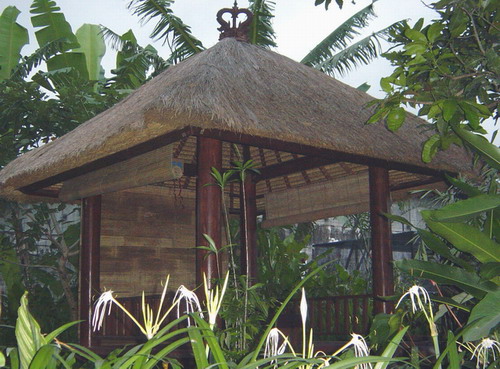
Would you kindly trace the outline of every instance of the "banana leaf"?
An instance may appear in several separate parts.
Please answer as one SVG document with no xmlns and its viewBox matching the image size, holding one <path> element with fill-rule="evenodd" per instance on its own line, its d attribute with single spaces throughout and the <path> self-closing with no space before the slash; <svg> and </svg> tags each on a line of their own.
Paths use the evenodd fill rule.
<svg viewBox="0 0 500 369">
<path fill-rule="evenodd" d="M 20 12 L 15 6 L 9 6 L 5 8 L 0 16 L 0 81 L 9 78 L 11 74 L 11 72 L 18 63 L 21 56 L 20 53 L 21 49 L 29 42 L 29 38 L 27 29 L 16 22 L 16 20 Z"/>
<path fill-rule="evenodd" d="M 466 292 L 478 298 L 482 298 L 489 292 L 497 291 L 498 287 L 493 283 L 482 279 L 477 275 L 466 271 L 461 268 L 426 261 L 414 260 L 401 260 L 393 262 L 397 268 L 414 276 L 429 279 L 439 283 L 457 286 Z"/>
</svg>

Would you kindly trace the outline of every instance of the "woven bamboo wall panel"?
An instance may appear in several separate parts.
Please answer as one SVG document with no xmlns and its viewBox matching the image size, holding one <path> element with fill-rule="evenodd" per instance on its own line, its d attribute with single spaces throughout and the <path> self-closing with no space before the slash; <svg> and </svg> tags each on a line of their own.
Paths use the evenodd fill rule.
<svg viewBox="0 0 500 369">
<path fill-rule="evenodd" d="M 354 175 L 346 176 L 331 181 L 303 186 L 282 191 L 269 193 L 265 195 L 266 220 L 263 222 L 263 226 L 267 227 L 291 224 L 341 215 L 353 214 L 368 210 L 369 206 L 369 197 L 368 172 L 362 172 Z"/>
<path fill-rule="evenodd" d="M 103 195 L 102 210 L 101 241 L 101 287 L 113 290 L 120 296 L 139 296 L 144 290 L 146 294 L 160 293 L 162 289 L 161 282 L 165 280 L 166 274 L 170 275 L 170 290 L 177 288 L 181 283 L 193 289 L 195 281 L 195 203 L 193 194 L 184 191 L 181 197 L 173 193 L 172 189 L 156 186 L 148 186 Z"/>
</svg>

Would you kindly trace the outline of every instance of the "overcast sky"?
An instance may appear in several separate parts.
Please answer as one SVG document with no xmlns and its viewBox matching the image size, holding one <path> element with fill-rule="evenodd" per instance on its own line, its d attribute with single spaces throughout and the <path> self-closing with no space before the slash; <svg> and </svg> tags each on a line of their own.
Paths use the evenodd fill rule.
<svg viewBox="0 0 500 369">
<path fill-rule="evenodd" d="M 333 0 L 327 12 L 323 5 L 314 7 L 314 0 L 276 0 L 276 10 L 273 24 L 277 37 L 276 41 L 278 45 L 276 51 L 299 62 L 311 49 L 345 20 L 364 7 L 371 3 L 371 0 L 356 0 L 354 5 L 350 0 L 345 0 L 344 8 L 340 10 Z M 141 25 L 138 18 L 127 9 L 128 0 L 55 0 L 75 32 L 83 23 L 102 24 L 121 35 L 131 28 L 142 46 L 152 43 L 165 59 L 169 54 L 168 47 L 160 42 L 155 42 L 148 38 L 154 24 Z M 232 6 L 234 0 L 177 0 L 173 7 L 174 13 L 192 28 L 192 33 L 203 42 L 205 48 L 214 45 L 218 39 L 216 14 L 219 9 Z M 382 29 L 399 20 L 406 19 L 412 24 L 422 17 L 429 21 L 437 17 L 435 12 L 426 6 L 431 0 L 377 0 L 375 4 L 376 18 L 371 22 L 366 34 Z M 365 82 L 372 86 L 368 92 L 375 97 L 384 97 L 379 85 L 380 78 L 391 74 L 392 68 L 386 60 L 379 58 L 368 65 L 359 67 L 339 79 L 355 87 Z M 23 48 L 23 54 L 28 54 L 36 48 L 36 41 L 31 26 L 29 8 L 33 0 L 0 0 L 0 10 L 9 5 L 14 5 L 22 12 L 17 21 L 29 29 L 31 46 Z M 113 51 L 108 47 L 103 63 L 108 76 L 115 64 Z M 248 6 L 247 0 L 239 0 L 239 7 Z"/>
</svg>

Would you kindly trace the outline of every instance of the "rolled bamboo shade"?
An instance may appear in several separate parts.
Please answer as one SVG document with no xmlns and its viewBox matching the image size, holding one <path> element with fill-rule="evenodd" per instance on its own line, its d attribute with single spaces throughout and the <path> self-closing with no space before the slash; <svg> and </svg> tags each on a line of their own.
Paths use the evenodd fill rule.
<svg viewBox="0 0 500 369">
<path fill-rule="evenodd" d="M 163 147 L 121 162 L 94 171 L 71 179 L 64 182 L 59 195 L 60 201 L 70 201 L 106 193 L 113 192 L 159 182 L 180 178 L 183 174 L 183 163 L 178 160 L 174 160 L 172 154 L 172 145 L 168 145 Z"/>
<path fill-rule="evenodd" d="M 272 192 L 265 195 L 265 204 L 266 218 L 263 223 L 263 227 L 281 226 L 331 217 L 343 215 L 356 214 L 369 210 L 369 196 L 368 171 L 346 176 L 338 179 L 325 182 L 308 185 L 277 192 Z"/>
</svg>

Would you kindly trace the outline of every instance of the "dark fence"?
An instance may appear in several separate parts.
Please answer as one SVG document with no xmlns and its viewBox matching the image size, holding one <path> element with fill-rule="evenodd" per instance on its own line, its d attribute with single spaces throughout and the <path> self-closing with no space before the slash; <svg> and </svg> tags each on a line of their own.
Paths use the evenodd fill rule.
<svg viewBox="0 0 500 369">
<path fill-rule="evenodd" d="M 307 298 L 308 306 L 308 314 L 307 329 L 313 328 L 315 341 L 336 341 L 349 339 L 351 333 L 355 333 L 365 335 L 368 333 L 371 320 L 373 295 L 348 295 L 344 296 L 338 296 Z M 295 300 L 287 310 L 281 319 L 279 320 L 278 327 L 284 331 L 295 341 L 301 337 L 302 323 L 300 313 L 300 301 Z"/>
<path fill-rule="evenodd" d="M 345 296 L 322 297 L 308 298 L 308 316 L 307 329 L 313 328 L 315 340 L 327 341 L 348 340 L 351 333 L 366 335 L 368 331 L 372 312 L 372 295 L 349 295 Z M 110 315 L 106 315 L 102 328 L 96 335 L 103 342 L 116 343 L 141 342 L 145 339 L 139 329 L 123 311 L 113 305 Z M 293 300 L 278 321 L 278 327 L 291 337 L 292 342 L 301 339 L 302 331 L 299 301 Z M 119 298 L 120 303 L 142 324 L 142 297 Z M 160 295 L 152 295 L 145 298 L 156 314 L 160 301 Z M 170 306 L 173 296 L 169 296 L 165 299 L 164 312 Z M 175 319 L 176 311 L 174 308 L 165 322 Z"/>
</svg>

